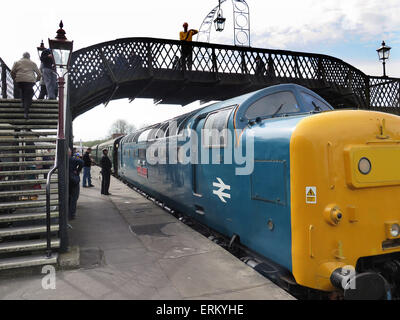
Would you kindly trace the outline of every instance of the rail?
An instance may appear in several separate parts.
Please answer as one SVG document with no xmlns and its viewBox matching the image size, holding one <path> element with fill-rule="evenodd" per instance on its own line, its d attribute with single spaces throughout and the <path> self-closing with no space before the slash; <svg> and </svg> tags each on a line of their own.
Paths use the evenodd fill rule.
<svg viewBox="0 0 400 320">
<path fill-rule="evenodd" d="M 10 98 L 14 98 L 14 82 L 11 76 L 11 72 L 10 68 L 6 65 L 4 61 L 0 58 L 1 80 L 0 79 L 1 97 L 4 99 Z"/>
<path fill-rule="evenodd" d="M 51 215 L 50 211 L 51 193 L 51 178 L 54 172 L 58 169 L 57 156 L 57 151 L 56 149 L 55 163 L 52 169 L 49 171 L 46 182 L 46 238 L 47 242 L 46 246 L 47 256 L 49 258 L 51 258 L 52 254 L 51 243 Z"/>
<path fill-rule="evenodd" d="M 4 61 L 0 58 L 0 97 L 4 99 L 8 99 L 19 98 L 19 91 L 17 90 L 17 86 L 13 79 L 12 78 L 11 74 L 11 70 Z M 34 97 L 36 100 L 39 96 L 40 92 L 40 85 L 36 83 L 35 84 L 33 88 L 34 90 Z"/>
<path fill-rule="evenodd" d="M 162 101 L 167 95 L 156 84 L 164 80 L 164 87 L 173 87 L 174 83 L 183 79 L 183 85 L 179 82 L 174 98 L 184 103 L 185 87 L 190 89 L 190 83 L 202 84 L 203 88 L 208 85 L 207 98 L 219 98 L 223 89 L 213 91 L 211 87 L 219 85 L 226 90 L 236 80 L 236 86 L 229 93 L 238 93 L 238 83 L 250 91 L 255 87 L 290 82 L 301 84 L 312 89 L 332 91 L 330 102 L 336 107 L 347 102 L 346 97 L 351 97 L 352 106 L 366 109 L 381 108 L 399 108 L 399 89 L 400 79 L 368 76 L 358 69 L 339 59 L 327 55 L 289 51 L 222 45 L 198 42 L 191 42 L 192 63 L 188 63 L 183 54 L 183 45 L 182 41 L 150 38 L 125 38 L 98 44 L 75 51 L 72 56 L 70 79 L 71 108 L 74 117 L 100 103 L 105 103 L 112 99 L 144 97 Z M 202 98 L 187 92 L 193 99 Z M 131 86 L 124 89 L 123 86 Z"/>
</svg>

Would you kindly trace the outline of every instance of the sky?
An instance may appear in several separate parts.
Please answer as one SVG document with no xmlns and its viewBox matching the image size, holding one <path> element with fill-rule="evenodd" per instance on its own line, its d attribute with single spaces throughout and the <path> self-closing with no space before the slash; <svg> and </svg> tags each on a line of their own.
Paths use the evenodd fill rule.
<svg viewBox="0 0 400 320">
<path fill-rule="evenodd" d="M 387 75 L 400 78 L 400 0 L 394 0 L 266 0 L 246 0 L 250 8 L 251 34 L 251 47 L 299 51 L 326 54 L 342 59 L 369 75 L 382 75 L 382 65 L 379 61 L 376 50 L 384 39 L 388 46 L 392 47 L 390 59 L 387 63 Z M 145 1 L 133 0 L 118 0 L 108 1 L 78 0 L 61 1 L 47 0 L 35 1 L 22 0 L 2 2 L 0 25 L 1 35 L 0 56 L 10 67 L 26 51 L 30 52 L 33 60 L 38 63 L 36 49 L 42 38 L 47 46 L 47 39 L 55 36 L 60 20 L 63 20 L 67 38 L 74 41 L 74 51 L 98 43 L 126 37 L 149 37 L 169 39 L 178 39 L 183 22 L 189 22 L 189 28 L 198 29 L 208 12 L 218 4 L 218 0 L 149 0 Z M 74 139 L 86 141 L 105 138 L 113 122 L 119 119 L 124 119 L 137 127 L 167 120 L 177 115 L 201 107 L 198 101 L 184 107 L 173 105 L 153 105 L 153 101 L 148 99 L 137 99 L 130 104 L 127 99 L 110 101 L 107 107 L 100 105 L 80 116 L 74 122 Z M 221 6 L 227 20 L 225 31 L 221 33 L 211 32 L 210 43 L 233 44 L 232 3 L 228 0 Z"/>
</svg>

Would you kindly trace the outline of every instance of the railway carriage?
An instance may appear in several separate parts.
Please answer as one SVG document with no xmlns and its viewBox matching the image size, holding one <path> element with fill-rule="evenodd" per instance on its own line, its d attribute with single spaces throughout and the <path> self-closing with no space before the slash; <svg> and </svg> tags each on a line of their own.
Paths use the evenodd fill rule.
<svg viewBox="0 0 400 320">
<path fill-rule="evenodd" d="M 176 210 L 181 211 L 229 238 L 239 239 L 241 244 L 256 253 L 285 274 L 290 274 L 297 285 L 326 293 L 335 292 L 349 299 L 385 299 L 397 297 L 400 272 L 400 204 L 397 200 L 400 196 L 400 117 L 380 112 L 353 110 L 336 111 L 322 98 L 306 88 L 291 83 L 271 87 L 208 106 L 168 121 L 140 130 L 121 139 L 117 149 L 118 173 L 122 178 Z"/>
</svg>

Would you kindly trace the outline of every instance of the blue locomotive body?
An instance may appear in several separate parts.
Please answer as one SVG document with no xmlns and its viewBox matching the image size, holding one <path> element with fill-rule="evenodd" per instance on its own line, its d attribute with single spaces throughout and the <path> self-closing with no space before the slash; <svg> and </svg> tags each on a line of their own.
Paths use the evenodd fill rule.
<svg viewBox="0 0 400 320">
<path fill-rule="evenodd" d="M 172 122 L 159 124 L 125 137 L 121 140 L 119 151 L 119 173 L 121 177 L 173 208 L 182 212 L 228 237 L 238 235 L 242 244 L 263 256 L 267 257 L 288 270 L 292 271 L 290 180 L 290 145 L 291 135 L 298 122 L 315 110 L 314 106 L 306 105 L 301 93 L 313 96 L 320 101 L 319 97 L 312 92 L 299 86 L 290 84 L 275 86 L 209 106 L 202 109 L 174 119 L 177 124 L 174 132 L 170 128 Z M 190 153 L 197 155 L 197 161 L 182 162 L 180 151 L 194 135 L 198 137 L 197 144 Z M 165 163 L 150 164 L 145 152 L 156 143 L 162 145 L 157 152 L 165 156 Z M 215 129 L 219 132 L 226 130 L 232 134 L 222 143 L 217 139 L 207 141 L 202 130 L 209 128 Z M 276 100 L 283 103 L 278 104 L 272 114 L 257 105 L 263 98 L 281 94 Z M 252 164 L 240 164 L 234 159 L 229 159 L 238 149 L 243 156 L 248 151 L 250 142 L 254 146 L 251 158 Z M 246 166 L 251 166 L 247 173 L 238 175 L 237 168 L 244 170 Z M 324 103 L 323 109 L 330 110 L 329 104 Z M 171 151 L 176 144 L 177 155 Z M 228 139 L 233 147 L 227 146 Z"/>
</svg>

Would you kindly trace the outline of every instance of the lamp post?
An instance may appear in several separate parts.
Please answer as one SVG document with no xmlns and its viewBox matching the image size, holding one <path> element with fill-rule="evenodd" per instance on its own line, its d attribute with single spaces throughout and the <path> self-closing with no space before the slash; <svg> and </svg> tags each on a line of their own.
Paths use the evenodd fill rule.
<svg viewBox="0 0 400 320">
<path fill-rule="evenodd" d="M 51 51 L 51 55 L 58 77 L 57 81 L 59 94 L 58 108 L 59 112 L 58 119 L 58 123 L 56 164 L 58 171 L 58 188 L 59 210 L 59 216 L 60 252 L 68 252 L 68 234 L 67 230 L 68 226 L 68 195 L 69 197 L 67 174 L 68 173 L 67 148 L 65 137 L 64 124 L 64 91 L 65 81 L 64 77 L 68 72 L 68 67 L 71 59 L 71 55 L 73 47 L 73 41 L 68 41 L 63 30 L 63 23 L 61 21 L 55 39 L 49 40 L 49 47 Z M 50 234 L 49 226 L 48 224 L 48 234 Z"/>
<path fill-rule="evenodd" d="M 64 126 L 64 87 L 65 83 L 64 76 L 68 71 L 68 67 L 70 62 L 73 45 L 73 41 L 68 41 L 64 34 L 66 34 L 63 28 L 63 22 L 61 21 L 59 26 L 61 27 L 57 32 L 55 39 L 49 39 L 49 46 L 52 52 L 53 64 L 55 65 L 58 76 L 58 82 L 59 98 L 59 112 L 58 135 L 58 139 L 65 139 Z"/>
<path fill-rule="evenodd" d="M 386 60 L 388 60 L 389 59 L 391 47 L 387 46 L 386 47 L 385 41 L 382 41 L 382 44 L 380 48 L 378 49 L 377 50 L 379 58 L 380 61 L 381 59 L 383 66 L 383 77 L 385 78 L 387 77 L 386 73 L 386 69 L 385 64 L 386 66 Z"/>
<path fill-rule="evenodd" d="M 42 40 L 39 47 L 37 47 L 37 49 L 39 60 L 40 61 L 41 56 L 42 52 L 46 49 L 44 45 L 43 40 Z"/>
<path fill-rule="evenodd" d="M 221 8 L 221 0 L 219 0 L 219 3 L 217 17 L 214 21 L 215 28 L 217 32 L 221 32 L 224 30 L 226 18 L 223 17 L 223 12 Z"/>
</svg>

